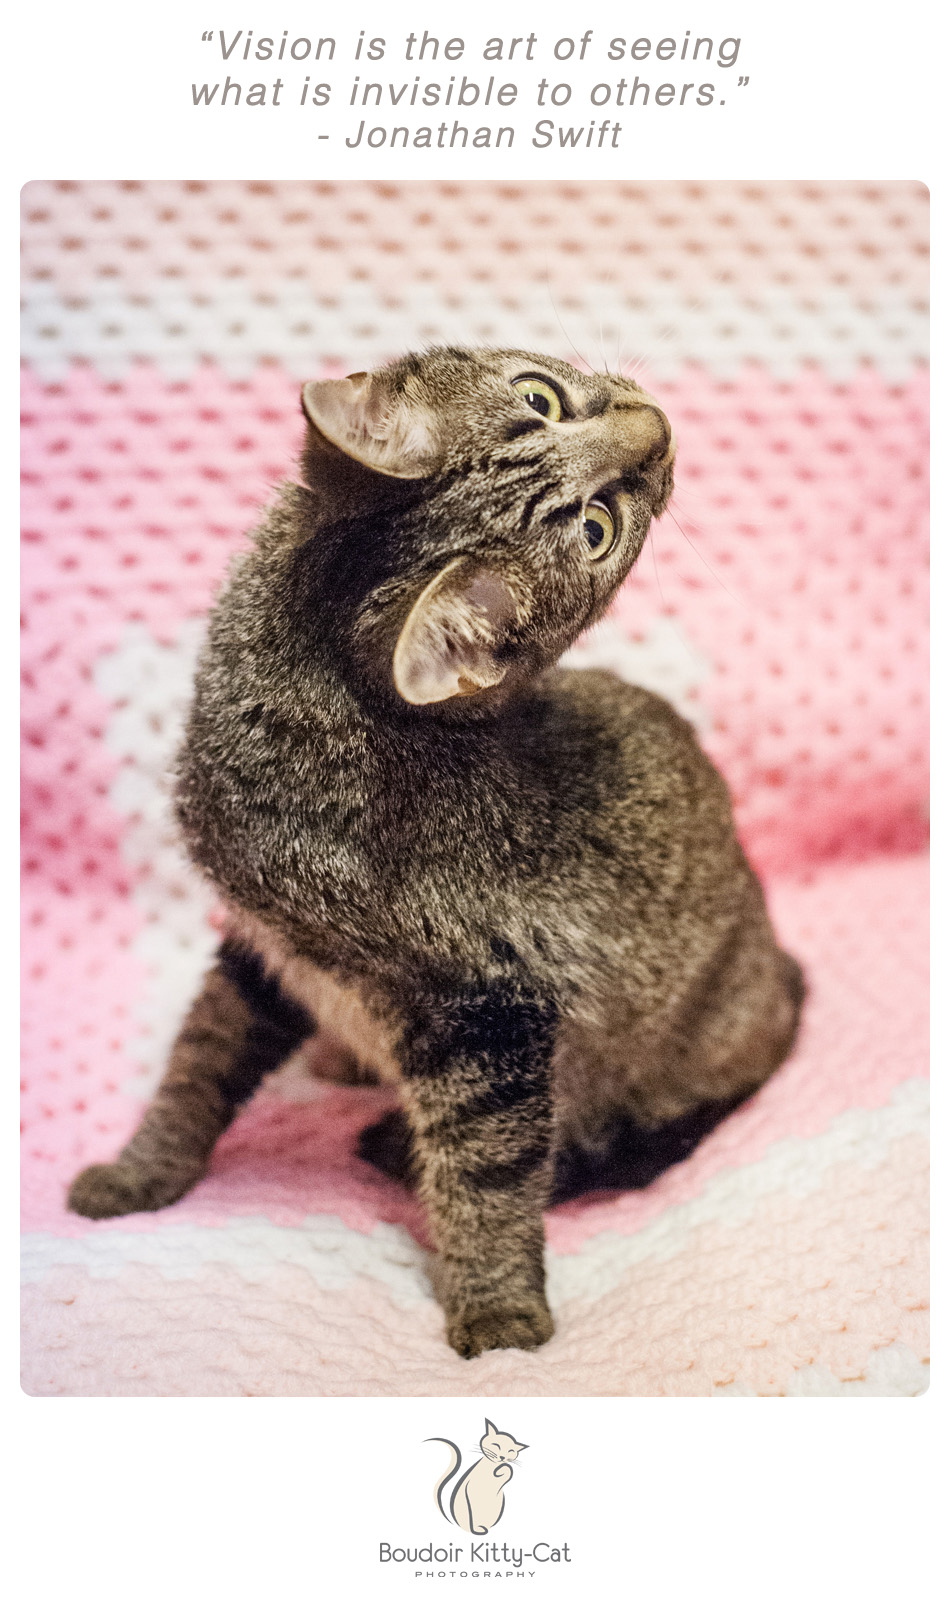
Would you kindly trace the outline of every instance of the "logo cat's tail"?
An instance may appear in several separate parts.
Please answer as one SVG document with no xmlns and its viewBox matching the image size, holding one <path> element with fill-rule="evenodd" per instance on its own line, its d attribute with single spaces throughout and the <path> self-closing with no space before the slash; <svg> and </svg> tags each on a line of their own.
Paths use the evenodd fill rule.
<svg viewBox="0 0 950 1597">
<path fill-rule="evenodd" d="M 435 1490 L 435 1500 L 440 1511 L 449 1523 L 455 1523 L 443 1505 L 443 1492 L 452 1478 L 457 1472 L 461 1463 L 461 1453 L 457 1446 L 449 1439 L 440 1437 L 433 1437 L 426 1440 L 437 1440 L 443 1442 L 450 1448 L 452 1455 L 452 1461 L 447 1470 L 437 1483 Z"/>
</svg>

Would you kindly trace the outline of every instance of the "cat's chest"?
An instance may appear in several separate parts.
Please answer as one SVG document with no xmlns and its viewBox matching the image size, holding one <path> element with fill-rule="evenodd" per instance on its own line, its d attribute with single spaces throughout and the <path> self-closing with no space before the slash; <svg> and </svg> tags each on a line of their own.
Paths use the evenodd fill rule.
<svg viewBox="0 0 950 1597">
<path fill-rule="evenodd" d="M 235 910 L 229 915 L 231 927 L 244 944 L 254 949 L 262 958 L 268 971 L 279 977 L 283 992 L 312 1014 L 319 1027 L 352 1053 L 363 1067 L 383 1080 L 397 1081 L 401 1074 L 393 1052 L 400 1032 L 398 1022 L 385 1009 L 379 996 L 357 983 L 344 983 L 313 961 L 296 953 L 284 938 L 252 916 Z"/>
<path fill-rule="evenodd" d="M 202 768 L 195 798 L 187 791 L 179 809 L 193 855 L 231 899 L 252 912 L 318 939 L 328 960 L 385 946 L 427 944 L 435 934 L 428 927 L 471 926 L 485 913 L 492 922 L 503 919 L 506 899 L 522 901 L 528 879 L 539 874 L 535 860 L 539 833 L 531 807 L 486 757 L 487 770 L 432 754 L 431 758 L 365 759 L 360 770 L 342 771 L 315 746 L 308 763 L 276 758 L 264 773 L 236 759 L 223 768 Z"/>
<path fill-rule="evenodd" d="M 494 1463 L 484 1458 L 475 1465 L 469 1478 L 470 1491 L 482 1497 L 490 1496 L 494 1497 L 500 1494 L 511 1475 L 510 1467 Z"/>
</svg>

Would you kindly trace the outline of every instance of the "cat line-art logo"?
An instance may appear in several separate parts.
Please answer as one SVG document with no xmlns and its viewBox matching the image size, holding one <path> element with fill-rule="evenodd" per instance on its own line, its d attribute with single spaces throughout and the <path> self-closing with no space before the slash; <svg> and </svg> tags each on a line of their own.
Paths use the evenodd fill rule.
<svg viewBox="0 0 950 1597">
<path fill-rule="evenodd" d="M 500 1521 L 505 1507 L 505 1489 L 513 1478 L 515 1464 L 527 1445 L 516 1441 L 510 1434 L 500 1431 L 486 1417 L 485 1432 L 479 1444 L 480 1458 L 459 1476 L 463 1457 L 455 1443 L 447 1438 L 434 1437 L 427 1440 L 444 1442 L 452 1452 L 449 1466 L 435 1487 L 435 1501 L 443 1517 L 463 1530 L 476 1535 L 484 1535 Z"/>
<path fill-rule="evenodd" d="M 498 1525 L 506 1506 L 506 1490 L 512 1483 L 519 1458 L 528 1446 L 486 1418 L 480 1443 L 470 1450 L 479 1456 L 466 1468 L 460 1447 L 447 1436 L 426 1437 L 426 1443 L 437 1442 L 450 1449 L 446 1468 L 435 1484 L 434 1499 L 440 1517 L 472 1538 L 467 1545 L 457 1543 L 404 1546 L 388 1541 L 379 1542 L 378 1562 L 391 1567 L 415 1564 L 414 1578 L 500 1578 L 507 1576 L 534 1578 L 540 1565 L 572 1563 L 569 1545 L 540 1539 L 528 1547 L 488 1538 L 488 1533 Z"/>
</svg>

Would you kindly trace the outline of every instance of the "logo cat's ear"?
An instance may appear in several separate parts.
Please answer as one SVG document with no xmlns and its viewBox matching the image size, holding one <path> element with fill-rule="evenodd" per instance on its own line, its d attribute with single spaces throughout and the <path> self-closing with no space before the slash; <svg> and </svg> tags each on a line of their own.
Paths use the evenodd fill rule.
<svg viewBox="0 0 950 1597">
<path fill-rule="evenodd" d="M 312 426 L 335 447 L 373 471 L 397 478 L 416 479 L 431 475 L 439 463 L 441 452 L 436 433 L 436 420 L 410 378 L 401 391 L 394 393 L 382 374 L 360 372 L 342 379 L 308 382 L 302 389 L 301 404 Z"/>
<path fill-rule="evenodd" d="M 493 570 L 460 557 L 448 564 L 426 587 L 414 605 L 400 633 L 393 657 L 393 679 L 399 695 L 410 703 L 421 705 L 474 694 L 501 683 L 508 667 L 495 656 L 505 632 L 518 613 L 516 598 L 505 580 Z M 498 1434 L 490 1422 L 486 1422 L 489 1434 Z"/>
<path fill-rule="evenodd" d="M 485 1423 L 485 1434 L 491 1435 L 495 1435 L 499 1434 L 496 1428 L 489 1419 L 486 1418 Z"/>
</svg>

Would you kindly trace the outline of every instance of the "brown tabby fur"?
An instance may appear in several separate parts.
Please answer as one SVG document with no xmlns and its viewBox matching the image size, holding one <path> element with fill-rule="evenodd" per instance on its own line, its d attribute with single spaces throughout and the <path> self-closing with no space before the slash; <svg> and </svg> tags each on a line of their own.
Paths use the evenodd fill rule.
<svg viewBox="0 0 950 1597">
<path fill-rule="evenodd" d="M 344 383 L 307 385 L 303 485 L 286 484 L 213 609 L 178 773 L 178 813 L 191 854 L 230 904 L 230 931 L 175 1045 L 167 1074 L 139 1130 L 114 1164 L 89 1168 L 72 1184 L 70 1206 L 95 1217 L 170 1204 L 199 1179 L 216 1138 L 257 1082 L 319 1025 L 343 1039 L 366 1068 L 399 1085 L 409 1125 L 389 1119 L 376 1141 L 393 1168 L 415 1168 L 437 1248 L 449 1343 L 466 1358 L 491 1348 L 537 1346 L 553 1333 L 544 1284 L 542 1213 L 563 1158 L 591 1159 L 610 1141 L 653 1137 L 685 1115 L 696 1132 L 767 1078 L 791 1048 L 803 991 L 797 965 L 776 946 L 759 886 L 736 840 L 727 790 L 686 724 L 662 699 L 600 673 L 557 670 L 557 656 L 607 608 L 671 493 L 674 448 L 667 419 L 636 384 L 524 352 L 438 349 Z M 583 509 L 593 497 L 611 505 L 619 533 L 614 548 L 594 562 L 583 532 Z M 563 396 L 563 419 L 541 419 L 511 383 L 525 373 L 543 376 Z M 452 683 L 450 696 L 407 703 L 418 682 Z"/>
</svg>

